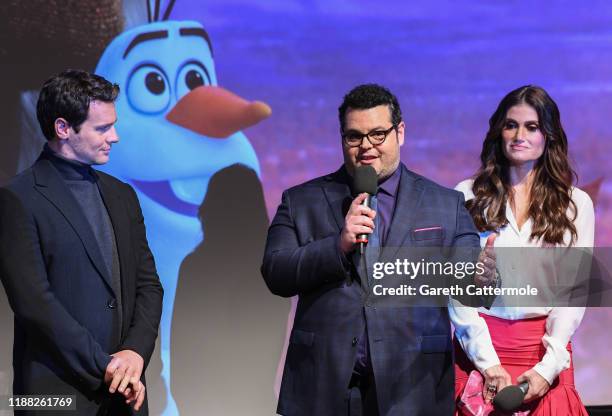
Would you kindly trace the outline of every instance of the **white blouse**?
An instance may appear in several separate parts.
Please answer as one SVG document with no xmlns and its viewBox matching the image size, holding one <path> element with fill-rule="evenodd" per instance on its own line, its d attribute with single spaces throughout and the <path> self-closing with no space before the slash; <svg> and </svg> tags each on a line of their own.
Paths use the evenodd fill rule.
<svg viewBox="0 0 612 416">
<path fill-rule="evenodd" d="M 497 298 L 490 309 L 481 308 L 477 309 L 463 306 L 451 299 L 449 306 L 449 314 L 455 329 L 455 335 L 467 355 L 478 370 L 482 372 L 492 366 L 501 364 L 494 349 L 486 323 L 477 312 L 505 319 L 513 320 L 543 316 L 547 316 L 546 332 L 541 341 L 547 350 L 541 361 L 533 368 L 551 384 L 559 373 L 570 366 L 570 356 L 565 347 L 582 320 L 585 311 L 585 307 L 552 307 L 540 306 L 526 307 L 505 305 L 502 299 Z M 546 261 L 529 261 L 524 258 L 505 259 L 498 255 L 496 266 L 502 279 L 514 282 L 532 282 L 535 287 L 546 287 L 548 282 L 554 281 L 555 277 L 550 274 L 555 272 Z M 571 196 L 577 208 L 577 216 L 574 222 L 577 233 L 577 239 L 574 246 L 592 248 L 594 244 L 594 208 L 590 197 L 582 190 L 572 187 Z M 494 243 L 495 247 L 542 247 L 542 242 L 530 239 L 533 223 L 531 217 L 519 229 L 508 201 L 506 207 L 507 225 L 500 229 Z M 474 198 L 472 190 L 473 180 L 467 179 L 458 184 L 455 189 L 462 192 L 467 200 Z M 567 230 L 564 239 L 564 245 L 568 247 L 572 236 Z M 483 248 L 490 232 L 483 232 L 480 236 Z"/>
</svg>

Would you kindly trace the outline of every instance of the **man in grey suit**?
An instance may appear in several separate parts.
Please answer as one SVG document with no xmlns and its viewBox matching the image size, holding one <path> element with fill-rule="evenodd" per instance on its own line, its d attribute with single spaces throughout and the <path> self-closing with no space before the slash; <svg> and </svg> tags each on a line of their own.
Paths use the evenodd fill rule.
<svg viewBox="0 0 612 416">
<path fill-rule="evenodd" d="M 465 207 L 462 194 L 442 187 L 408 170 L 400 161 L 400 148 L 403 144 L 405 127 L 397 98 L 385 87 L 369 84 L 356 87 L 346 95 L 339 111 L 344 165 L 337 171 L 284 191 L 280 206 L 270 226 L 262 268 L 263 276 L 272 293 L 286 297 L 298 295 L 299 299 L 288 349 L 277 412 L 284 415 L 413 415 L 444 416 L 454 413 L 454 377 L 449 317 L 446 307 L 377 307 L 368 295 L 371 281 L 355 253 L 358 234 L 368 234 L 383 247 L 479 247 L 479 236 Z M 366 194 L 355 195 L 351 187 L 356 169 L 362 166 L 373 166 L 378 179 L 377 210 L 362 206 Z"/>
<path fill-rule="evenodd" d="M 81 71 L 68 70 L 48 80 L 41 90 L 37 106 L 37 116 L 47 143 L 35 164 L 17 176 L 4 188 L 0 189 L 0 276 L 15 316 L 13 363 L 14 372 L 13 395 L 70 395 L 76 398 L 76 415 L 114 415 L 147 414 L 144 371 L 153 351 L 161 314 L 163 292 L 147 242 L 144 222 L 137 197 L 130 186 L 91 167 L 108 162 L 112 145 L 119 141 L 114 125 L 117 120 L 114 103 L 119 91 L 117 86 L 98 76 Z M 23 409 L 15 414 L 39 414 L 33 409 Z M 57 406 L 51 411 L 41 411 L 44 416 L 63 409 Z"/>
</svg>

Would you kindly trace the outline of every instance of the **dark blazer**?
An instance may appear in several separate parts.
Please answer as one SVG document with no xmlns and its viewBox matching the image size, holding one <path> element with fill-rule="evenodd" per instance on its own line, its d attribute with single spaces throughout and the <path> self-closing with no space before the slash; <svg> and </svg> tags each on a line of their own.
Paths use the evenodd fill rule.
<svg viewBox="0 0 612 416">
<path fill-rule="evenodd" d="M 97 172 L 101 194 L 113 226 L 120 265 L 122 305 L 122 330 L 113 325 L 113 314 L 117 314 L 117 303 L 110 276 L 92 230 L 73 195 L 51 162 L 42 156 L 33 166 L 16 177 L 4 188 L 0 189 L 0 275 L 15 315 L 13 363 L 14 373 L 13 394 L 73 394 L 77 396 L 77 415 L 106 414 L 132 414 L 131 409 L 110 397 L 103 383 L 104 372 L 111 359 L 109 354 L 125 349 L 133 350 L 142 356 L 147 364 L 153 351 L 161 314 L 163 292 L 147 242 L 143 218 L 136 194 L 130 186 L 102 172 Z M 138 414 L 148 414 L 146 407 Z"/>
<path fill-rule="evenodd" d="M 454 407 L 454 377 L 450 325 L 447 309 L 443 307 L 411 307 L 395 308 L 377 307 L 366 300 L 358 273 L 354 267 L 347 270 L 343 265 L 339 248 L 339 238 L 351 197 L 348 174 L 342 169 L 285 191 L 269 231 L 261 272 L 271 292 L 284 297 L 299 295 L 299 299 L 285 365 L 278 407 L 278 414 L 311 416 L 342 415 L 348 413 L 347 390 L 355 362 L 357 344 L 367 322 L 371 358 L 381 415 L 451 415 Z M 408 170 L 401 164 L 401 176 L 395 211 L 387 240 L 387 247 L 444 246 L 460 246 L 479 247 L 479 237 L 459 192 L 444 188 Z M 443 229 L 422 241 L 414 230 L 438 226 Z"/>
</svg>

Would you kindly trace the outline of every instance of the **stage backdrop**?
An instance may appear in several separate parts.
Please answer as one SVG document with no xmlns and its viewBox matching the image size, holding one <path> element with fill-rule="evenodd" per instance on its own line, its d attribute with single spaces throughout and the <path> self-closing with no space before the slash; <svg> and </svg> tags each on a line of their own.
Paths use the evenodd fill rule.
<svg viewBox="0 0 612 416">
<path fill-rule="evenodd" d="M 387 86 L 399 96 L 406 124 L 406 140 L 401 157 L 410 169 L 450 187 L 474 173 L 489 118 L 502 96 L 524 83 L 544 86 L 559 104 L 580 184 L 595 198 L 597 220 L 596 239 L 599 247 L 612 244 L 612 184 L 606 177 L 606 163 L 612 147 L 610 66 L 612 62 L 612 9 L 606 1 L 550 2 L 429 1 L 425 2 L 318 0 L 182 0 L 157 2 L 141 0 L 5 1 L 0 7 L 0 81 L 3 93 L 0 112 L 4 133 L 0 141 L 0 183 L 30 165 L 44 143 L 33 113 L 38 88 L 47 77 L 69 66 L 95 71 L 122 86 L 118 103 L 120 143 L 113 147 L 110 163 L 101 168 L 131 184 L 138 193 L 165 294 L 160 342 L 147 373 L 152 414 L 237 414 L 273 415 L 287 332 L 291 324 L 291 301 L 270 296 L 258 272 L 267 226 L 285 188 L 338 169 L 342 161 L 336 110 L 344 94 L 357 83 L 376 82 Z M 610 404 L 612 363 L 607 358 L 612 311 L 590 308 L 573 342 L 577 385 L 586 404 Z M 10 392 L 12 337 L 0 336 L 0 395 Z M 12 318 L 3 293 L 0 302 L 0 332 L 12 334 Z"/>
</svg>

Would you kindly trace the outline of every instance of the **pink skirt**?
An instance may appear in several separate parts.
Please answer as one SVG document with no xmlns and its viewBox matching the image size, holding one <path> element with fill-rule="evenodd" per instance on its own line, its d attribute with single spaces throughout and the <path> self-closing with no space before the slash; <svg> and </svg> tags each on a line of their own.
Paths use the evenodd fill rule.
<svg viewBox="0 0 612 416">
<path fill-rule="evenodd" d="M 511 376 L 514 385 L 518 376 L 530 369 L 541 360 L 546 351 L 542 341 L 546 326 L 546 316 L 536 318 L 517 320 L 509 320 L 481 314 L 487 323 L 494 347 L 502 365 Z M 573 359 L 569 368 L 561 372 L 551 386 L 549 391 L 541 398 L 523 405 L 518 411 L 530 411 L 530 416 L 589 416 L 575 388 L 574 381 Z M 475 368 L 455 338 L 454 345 L 456 359 L 455 366 L 456 377 L 455 388 L 455 396 L 457 400 L 461 397 L 471 371 Z M 567 349 L 572 357 L 571 343 L 567 343 Z M 454 415 L 462 415 L 458 409 Z M 501 414 L 494 411 L 491 416 Z"/>
</svg>

